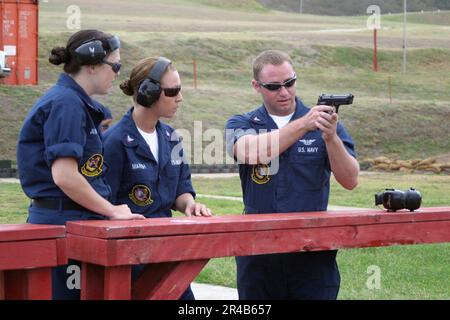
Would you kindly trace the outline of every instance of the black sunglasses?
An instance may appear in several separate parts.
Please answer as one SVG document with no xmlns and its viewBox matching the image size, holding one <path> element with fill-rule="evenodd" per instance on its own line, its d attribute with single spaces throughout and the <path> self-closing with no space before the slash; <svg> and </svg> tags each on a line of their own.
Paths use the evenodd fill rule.
<svg viewBox="0 0 450 320">
<path fill-rule="evenodd" d="M 161 88 L 164 92 L 165 96 L 170 97 L 176 97 L 179 93 L 181 91 L 181 87 L 177 87 L 175 88 Z"/>
<path fill-rule="evenodd" d="M 270 91 L 278 91 L 283 86 L 287 88 L 288 88 L 292 87 L 295 83 L 297 78 L 295 74 L 293 74 L 295 75 L 291 78 L 287 80 L 282 83 L 263 83 L 258 81 L 258 84 L 262 87 Z"/>
<path fill-rule="evenodd" d="M 117 74 L 120 70 L 122 65 L 120 64 L 122 63 L 116 62 L 118 63 L 114 63 L 107 61 L 102 61 L 102 63 L 106 64 L 110 66 L 111 66 L 113 72 Z"/>
</svg>

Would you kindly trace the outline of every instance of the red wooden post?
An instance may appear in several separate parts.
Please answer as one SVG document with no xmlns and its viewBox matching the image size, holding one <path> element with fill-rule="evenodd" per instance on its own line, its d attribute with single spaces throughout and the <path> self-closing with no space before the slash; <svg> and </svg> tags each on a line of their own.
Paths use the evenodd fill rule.
<svg viewBox="0 0 450 320">
<path fill-rule="evenodd" d="M 153 299 L 157 300 L 166 299 L 177 299 L 184 293 L 188 286 L 208 263 L 209 259 L 204 259 L 202 260 L 195 260 L 184 262 L 170 262 L 154 264 L 147 266 L 143 273 L 139 278 L 136 284 L 133 288 L 133 299 L 140 300 L 148 300 Z"/>
<path fill-rule="evenodd" d="M 37 268 L 37 269 L 5 271 L 5 291 L 6 299 L 19 300 L 49 300 L 52 298 L 51 277 L 51 268 Z"/>
<path fill-rule="evenodd" d="M 27 300 L 44 299 L 49 301 L 52 297 L 52 273 L 51 268 L 40 268 L 36 269 L 27 270 Z"/>
<path fill-rule="evenodd" d="M 57 226 L 25 224 L 17 224 L 15 225 L 0 225 L 0 299 L 51 299 L 52 295 L 51 267 L 68 263 L 65 249 L 65 226 Z"/>
<path fill-rule="evenodd" d="M 377 49 L 377 30 L 378 29 L 374 28 L 374 51 L 373 64 L 373 68 L 376 73 L 378 70 L 378 66 Z"/>
<path fill-rule="evenodd" d="M 131 296 L 131 265 L 127 265 L 123 266 L 111 267 L 105 268 L 104 283 L 104 294 L 105 300 L 130 300 Z"/>
<path fill-rule="evenodd" d="M 82 263 L 81 272 L 82 272 L 81 287 L 83 288 L 81 291 L 81 300 L 129 300 L 131 296 L 131 291 L 130 287 L 131 283 L 131 266 L 107 267 L 107 268 L 93 264 L 86 263 Z"/>
<path fill-rule="evenodd" d="M 93 264 L 83 262 L 81 268 L 81 289 L 81 300 L 104 300 L 104 267 Z"/>
</svg>

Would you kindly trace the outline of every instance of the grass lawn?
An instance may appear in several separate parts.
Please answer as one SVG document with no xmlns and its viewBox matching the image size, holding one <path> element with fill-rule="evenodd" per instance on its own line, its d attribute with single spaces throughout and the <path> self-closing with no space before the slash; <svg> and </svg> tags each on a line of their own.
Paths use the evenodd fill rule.
<svg viewBox="0 0 450 320">
<path fill-rule="evenodd" d="M 378 248 L 348 249 L 339 251 L 338 258 L 342 280 L 339 299 L 450 299 L 450 244 L 431 244 Z M 389 186 L 403 189 L 414 187 L 423 194 L 423 207 L 438 206 L 450 206 L 450 176 L 438 175 L 417 175 L 374 173 L 363 173 L 360 177 L 360 185 L 353 191 L 345 191 L 333 181 L 329 204 L 362 207 L 374 207 L 373 194 Z M 21 223 L 26 221 L 26 211 L 29 201 L 22 192 L 19 184 L 9 183 L 0 183 L 0 223 Z M 236 286 L 236 275 L 234 257 L 212 259 L 195 280 L 198 282 L 221 285 L 232 287 Z M 196 178 L 192 179 L 198 194 L 221 195 L 240 197 L 241 193 L 238 178 Z M 202 197 L 198 200 L 208 205 L 216 215 L 229 214 L 240 214 L 244 208 L 242 202 Z M 367 283 L 372 277 L 374 265 L 380 272 L 380 288 L 369 289 Z"/>
<path fill-rule="evenodd" d="M 394 188 L 404 190 L 408 189 L 412 187 L 421 192 L 422 196 L 422 207 L 439 206 L 450 206 L 450 176 L 446 175 L 416 174 L 411 175 L 399 173 L 362 172 L 359 178 L 359 185 L 354 190 L 350 191 L 346 190 L 336 183 L 334 179 L 331 180 L 330 205 L 348 206 L 368 208 L 375 208 L 374 201 L 374 194 L 382 191 L 386 188 Z M 242 194 L 238 177 L 222 179 L 200 178 L 193 179 L 194 186 L 197 193 L 202 194 L 242 197 Z M 235 213 L 233 212 L 224 212 L 219 206 L 218 213 Z M 204 201 L 202 197 L 200 201 Z M 238 212 L 242 212 L 241 208 Z"/>
</svg>

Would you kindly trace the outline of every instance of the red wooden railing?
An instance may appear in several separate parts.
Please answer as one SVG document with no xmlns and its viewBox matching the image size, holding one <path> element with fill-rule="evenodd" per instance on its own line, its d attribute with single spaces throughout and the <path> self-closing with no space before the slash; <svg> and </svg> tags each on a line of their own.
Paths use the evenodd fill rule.
<svg viewBox="0 0 450 320">
<path fill-rule="evenodd" d="M 279 214 L 235 215 L 201 218 L 188 217 L 178 218 L 162 218 L 133 221 L 90 221 L 68 222 L 67 227 L 67 248 L 69 258 L 82 261 L 82 277 L 81 290 L 82 299 L 177 299 L 185 290 L 211 258 L 232 256 L 274 253 L 369 247 L 446 242 L 450 242 L 450 207 L 443 208 L 424 208 L 414 212 L 402 211 L 394 213 L 379 210 L 355 211 L 337 211 Z M 131 264 L 149 264 L 143 274 L 135 283 L 131 283 Z"/>
<path fill-rule="evenodd" d="M 12 225 L 6 224 L 0 225 L 0 300 L 5 299 L 11 299 L 18 300 L 51 299 L 52 296 L 51 267 L 67 264 L 65 230 L 64 226 L 21 224 Z"/>
</svg>

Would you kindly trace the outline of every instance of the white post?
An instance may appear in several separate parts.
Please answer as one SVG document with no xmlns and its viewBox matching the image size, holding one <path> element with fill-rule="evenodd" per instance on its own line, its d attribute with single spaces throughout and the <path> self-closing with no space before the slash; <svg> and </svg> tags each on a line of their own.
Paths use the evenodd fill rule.
<svg viewBox="0 0 450 320">
<path fill-rule="evenodd" d="M 303 12 L 303 0 L 300 0 L 300 14 L 304 13 Z"/>
<path fill-rule="evenodd" d="M 407 0 L 404 0 L 404 10 L 403 29 L 403 71 L 405 74 L 406 70 L 407 54 L 407 37 L 406 33 L 407 15 Z"/>
</svg>

